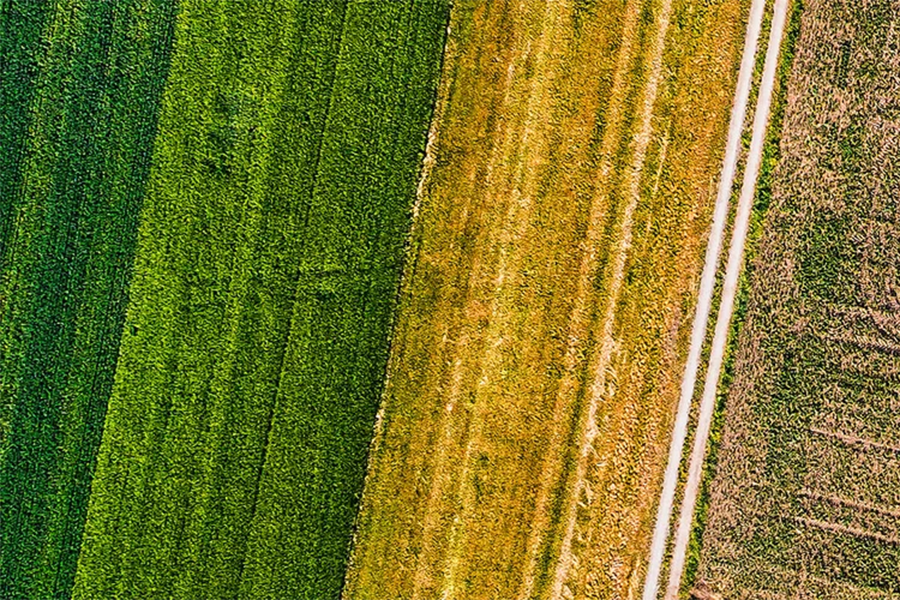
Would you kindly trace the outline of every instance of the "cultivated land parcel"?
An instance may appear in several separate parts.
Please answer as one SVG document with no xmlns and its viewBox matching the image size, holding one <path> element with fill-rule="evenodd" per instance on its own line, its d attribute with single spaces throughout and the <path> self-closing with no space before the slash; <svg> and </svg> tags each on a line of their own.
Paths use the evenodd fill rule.
<svg viewBox="0 0 900 600">
<path fill-rule="evenodd" d="M 274 2 L 186 0 L 179 2 L 171 69 L 165 88 L 117 370 L 95 474 L 74 591 L 78 599 L 233 598 L 336 598 L 339 593 L 387 356 L 388 331 L 412 203 L 434 97 L 448 10 L 443 0 L 400 2 L 278 0 Z"/>
<path fill-rule="evenodd" d="M 734 380 L 726 404 L 726 420 L 701 553 L 700 586 L 729 598 L 889 599 L 900 595 L 900 447 L 898 411 L 900 404 L 898 247 L 900 120 L 900 5 L 886 0 L 855 2 L 806 0 L 793 70 L 789 82 L 780 160 L 772 186 L 773 198 L 751 285 L 747 318 L 738 345 Z"/>
<path fill-rule="evenodd" d="M 627 2 L 455 3 L 429 171 L 425 176 L 388 373 L 383 409 L 372 454 L 356 546 L 345 590 L 345 598 L 609 598 L 638 593 L 679 385 L 706 234 L 708 230 L 749 3 L 726 0 L 709 2 L 632 0 Z"/>
<path fill-rule="evenodd" d="M 640 594 L 682 379 L 751 0 L 0 0 L 0 600 L 284 600 L 547 600 L 635 598 Z M 751 229 L 753 269 L 743 280 L 717 415 L 686 580 L 703 599 L 900 599 L 900 244 L 900 6 L 896 0 L 792 1 L 786 54 L 776 80 L 776 102 Z"/>
<path fill-rule="evenodd" d="M 160 96 L 168 66 L 176 4 L 167 0 L 125 0 L 114 2 L 68 0 L 57 2 L 0 1 L 0 408 L 0 599 L 69 599 L 77 561 L 89 490 L 117 357 L 138 220 L 145 191 Z"/>
</svg>

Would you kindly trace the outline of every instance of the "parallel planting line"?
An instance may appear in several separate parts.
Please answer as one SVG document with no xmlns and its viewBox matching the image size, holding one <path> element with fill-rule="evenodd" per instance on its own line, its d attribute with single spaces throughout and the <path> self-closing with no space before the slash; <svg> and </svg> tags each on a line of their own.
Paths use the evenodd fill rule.
<svg viewBox="0 0 900 600">
<path fill-rule="evenodd" d="M 665 600 L 677 600 L 699 487 L 726 344 L 733 314 L 739 275 L 743 261 L 745 245 L 767 129 L 782 39 L 786 22 L 788 0 L 776 0 L 762 80 L 754 118 L 752 138 L 738 206 L 721 299 L 702 399 L 678 526 L 676 532 L 667 590 Z"/>
<path fill-rule="evenodd" d="M 590 370 L 595 376 L 588 393 L 587 408 L 581 420 L 580 443 L 576 460 L 574 487 L 566 502 L 564 522 L 565 528 L 550 595 L 553 600 L 558 600 L 563 597 L 563 590 L 572 562 L 572 542 L 576 527 L 578 502 L 584 490 L 589 457 L 598 432 L 596 421 L 596 413 L 606 385 L 606 376 L 613 350 L 616 344 L 613 330 L 619 298 L 623 283 L 626 261 L 632 242 L 633 217 L 640 195 L 640 182 L 652 131 L 652 118 L 662 74 L 662 60 L 672 9 L 672 0 L 663 0 L 656 21 L 656 31 L 651 47 L 651 63 L 641 102 L 640 127 L 633 140 L 633 158 L 630 166 L 628 197 L 624 209 L 610 282 L 609 297 L 604 310 L 600 336 L 601 340 L 599 352 L 592 362 Z"/>
<path fill-rule="evenodd" d="M 565 375 L 560 383 L 554 407 L 550 447 L 542 471 L 533 520 L 527 544 L 528 559 L 517 599 L 524 600 L 531 597 L 535 582 L 537 564 L 543 542 L 543 536 L 550 520 L 548 513 L 552 489 L 555 484 L 562 460 L 561 451 L 565 429 L 564 424 L 566 412 L 576 393 L 577 377 L 576 372 L 580 354 L 588 333 L 590 309 L 589 305 L 598 259 L 598 248 L 603 230 L 603 218 L 606 212 L 607 195 L 597 194 L 592 203 L 585 248 L 579 271 L 578 291 L 570 319 L 568 331 L 569 341 L 565 357 Z M 632 0 L 628 5 L 623 25 L 623 36 L 617 59 L 608 114 L 608 125 L 604 134 L 601 153 L 603 162 L 600 168 L 599 184 L 609 180 L 615 147 L 619 140 L 627 90 L 627 73 L 633 59 L 638 17 L 642 3 L 638 0 Z"/>
<path fill-rule="evenodd" d="M 655 600 L 677 484 L 680 461 L 686 439 L 689 416 L 703 344 L 710 314 L 719 254 L 721 250 L 728 209 L 739 152 L 741 138 L 751 86 L 754 64 L 766 0 L 754 0 L 750 12 L 743 53 L 731 116 L 725 154 L 705 260 L 692 330 L 690 346 L 676 416 L 652 542 L 648 568 L 642 600 Z"/>
</svg>

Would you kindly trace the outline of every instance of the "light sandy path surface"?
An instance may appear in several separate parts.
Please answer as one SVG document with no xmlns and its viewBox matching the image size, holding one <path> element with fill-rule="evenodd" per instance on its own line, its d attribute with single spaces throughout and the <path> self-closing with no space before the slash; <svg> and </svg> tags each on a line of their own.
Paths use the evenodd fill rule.
<svg viewBox="0 0 900 600">
<path fill-rule="evenodd" d="M 754 118 L 752 139 L 735 221 L 722 295 L 700 409 L 697 429 L 689 465 L 689 470 L 678 525 L 676 531 L 666 600 L 677 600 L 700 482 L 724 354 L 732 317 L 739 276 L 743 261 L 745 245 L 769 118 L 778 62 L 787 14 L 788 0 L 776 0 L 763 75 Z"/>
<path fill-rule="evenodd" d="M 690 346 L 681 387 L 680 395 L 652 542 L 643 595 L 643 600 L 656 600 L 659 579 L 676 491 L 680 462 L 686 438 L 689 416 L 703 344 L 710 314 L 719 254 L 721 250 L 728 209 L 740 148 L 740 144 L 752 80 L 753 70 L 766 0 L 754 0 L 750 12 L 735 97 L 731 115 L 724 162 L 718 188 L 712 226 L 706 254 L 692 330 Z"/>
<path fill-rule="evenodd" d="M 754 117 L 752 137 L 737 210 L 722 294 L 699 413 L 697 429 L 690 459 L 688 476 L 676 531 L 665 600 L 676 600 L 678 596 L 696 503 L 725 349 L 733 313 L 738 281 L 743 260 L 746 239 L 769 117 L 779 54 L 786 18 L 788 0 L 776 0 L 765 65 Z M 644 600 L 656 600 L 659 574 L 661 567 L 681 453 L 686 433 L 687 417 L 685 413 L 682 429 L 673 433 L 673 444 L 670 448 L 670 463 L 667 469 L 667 484 L 674 455 L 671 495 L 661 499 L 648 573 L 643 596 Z M 690 382 L 687 372 L 683 386 L 691 385 L 686 400 L 688 413 L 698 365 L 694 364 Z M 759 23 L 754 24 L 755 13 L 751 13 L 751 22 L 748 26 L 748 42 L 751 27 L 755 26 L 757 37 L 763 11 L 759 9 Z M 704 318 L 703 328 L 693 331 L 692 338 L 698 337 L 702 343 L 707 323 Z"/>
</svg>

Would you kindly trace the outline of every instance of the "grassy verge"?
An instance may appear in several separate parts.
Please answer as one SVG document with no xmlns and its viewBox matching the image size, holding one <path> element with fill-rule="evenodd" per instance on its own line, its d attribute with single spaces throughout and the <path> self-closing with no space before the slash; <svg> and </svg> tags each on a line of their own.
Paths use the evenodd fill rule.
<svg viewBox="0 0 900 600">
<path fill-rule="evenodd" d="M 787 101 L 787 83 L 800 31 L 800 20 L 803 8 L 803 0 L 793 0 L 781 52 L 776 81 L 769 125 L 766 137 L 745 249 L 744 265 L 739 280 L 734 313 L 725 352 L 715 411 L 713 417 L 705 467 L 697 502 L 689 545 L 685 563 L 685 572 L 682 585 L 683 594 L 687 597 L 696 580 L 702 546 L 702 535 L 706 524 L 710 501 L 710 486 L 715 473 L 729 388 L 734 380 L 734 361 L 740 332 L 746 313 L 754 260 L 759 241 L 763 233 L 766 213 L 772 201 L 772 190 L 773 176 L 780 157 L 780 144 Z"/>
<path fill-rule="evenodd" d="M 75 590 L 75 598 L 335 598 L 339 592 L 386 360 L 389 326 L 411 206 L 433 99 L 448 7 L 442 0 L 377 3 L 355 0 L 251 2 L 184 1 L 180 6 L 171 74 L 166 89 L 148 200 L 143 214 L 129 312 L 91 502 Z"/>
<path fill-rule="evenodd" d="M 0 290 L 0 419 L 4 431 L 0 456 L 0 596 L 7 598 L 68 598 L 74 575 L 89 491 L 117 357 L 139 213 L 144 196 L 162 85 L 168 66 L 175 3 L 164 0 L 131 0 L 117 3 L 68 0 L 51 9 L 35 3 L 25 17 L 21 4 L 4 3 L 4 36 L 12 32 L 21 43 L 3 68 L 14 68 L 23 76 L 21 106 L 4 113 L 4 138 L 2 188 L 4 211 L 12 209 L 8 239 L 4 241 Z M 45 55 L 39 62 L 29 53 L 28 43 L 39 43 Z M 9 100 L 8 83 L 4 75 L 4 102 Z M 44 33 L 38 40 L 41 18 L 45 18 Z"/>
</svg>

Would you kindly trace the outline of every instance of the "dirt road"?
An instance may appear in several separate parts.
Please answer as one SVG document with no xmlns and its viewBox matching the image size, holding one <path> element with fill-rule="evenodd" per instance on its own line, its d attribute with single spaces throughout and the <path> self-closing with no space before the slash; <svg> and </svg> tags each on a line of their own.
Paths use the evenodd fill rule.
<svg viewBox="0 0 900 600">
<path fill-rule="evenodd" d="M 702 471 L 726 344 L 733 313 L 738 281 L 743 261 L 744 250 L 769 117 L 780 48 L 786 20 L 788 0 L 776 0 L 765 65 L 754 117 L 753 132 L 736 216 L 723 289 L 710 356 L 689 467 L 670 566 L 669 581 L 665 596 L 666 600 L 677 599 Z M 684 414 L 680 414 L 673 437 L 665 490 L 660 505 L 648 573 L 643 596 L 644 600 L 654 600 L 657 594 L 658 580 L 665 544 L 681 453 L 686 434 L 687 416 L 697 366 L 695 362 L 689 381 L 687 372 L 684 385 L 691 384 L 689 390 L 683 388 L 682 400 L 689 404 Z M 751 34 L 757 34 L 762 18 L 762 11 L 751 13 L 751 22 L 748 27 L 748 42 Z M 704 319 L 703 328 L 692 333 L 692 340 L 703 340 L 707 324 Z M 736 160 L 736 154 L 725 159 Z M 752 61 L 745 52 L 744 60 Z M 756 2 L 755 10 L 761 2 Z"/>
</svg>

